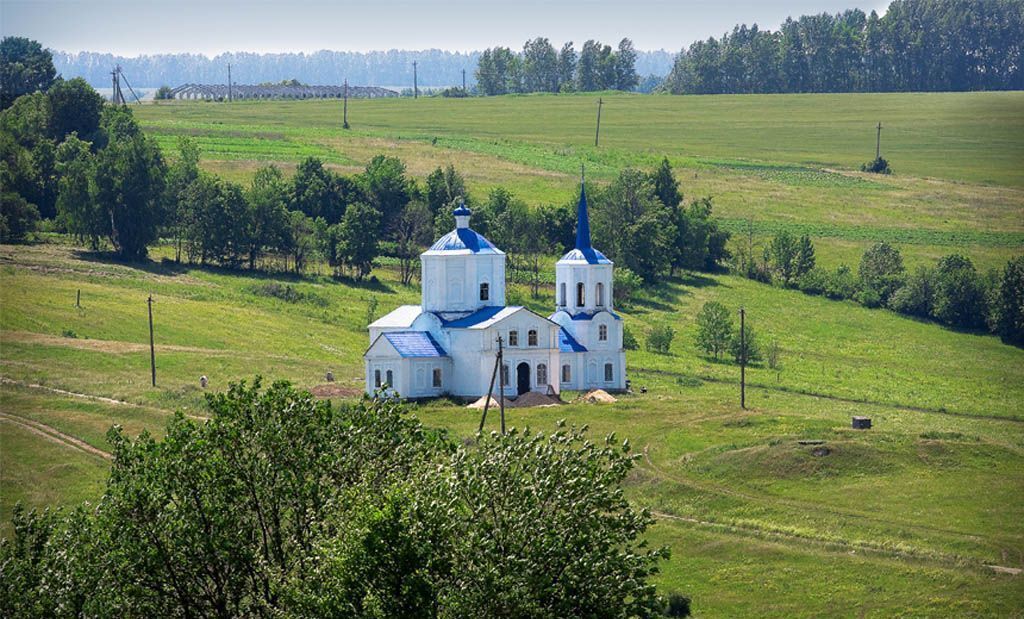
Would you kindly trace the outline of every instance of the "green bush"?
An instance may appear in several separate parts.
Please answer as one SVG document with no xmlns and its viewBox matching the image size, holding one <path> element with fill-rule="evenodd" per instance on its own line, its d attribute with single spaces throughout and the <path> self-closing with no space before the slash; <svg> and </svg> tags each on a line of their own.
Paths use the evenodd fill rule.
<svg viewBox="0 0 1024 619">
<path fill-rule="evenodd" d="M 626 350 L 638 350 L 639 346 L 638 342 L 635 336 L 632 332 L 628 327 L 623 327 L 623 348 Z"/>
<path fill-rule="evenodd" d="M 670 325 L 660 325 L 652 328 L 647 337 L 646 344 L 646 349 L 649 351 L 664 354 L 669 354 L 671 343 L 674 337 L 674 331 Z"/>
<path fill-rule="evenodd" d="M 845 265 L 840 265 L 836 270 L 829 274 L 825 289 L 825 293 L 829 298 L 840 300 L 849 299 L 853 298 L 857 291 L 857 283 L 856 278 L 849 266 Z"/>
<path fill-rule="evenodd" d="M 739 330 L 734 333 L 730 345 L 730 353 L 737 364 L 741 363 L 745 360 L 746 364 L 756 363 L 762 361 L 762 355 L 755 332 L 749 323 L 746 323 L 743 335 L 741 342 L 741 334 Z"/>
<path fill-rule="evenodd" d="M 861 166 L 861 171 L 866 172 L 885 174 L 891 174 L 891 169 L 887 160 L 881 157 L 878 157 L 870 162 L 866 163 Z"/>
</svg>

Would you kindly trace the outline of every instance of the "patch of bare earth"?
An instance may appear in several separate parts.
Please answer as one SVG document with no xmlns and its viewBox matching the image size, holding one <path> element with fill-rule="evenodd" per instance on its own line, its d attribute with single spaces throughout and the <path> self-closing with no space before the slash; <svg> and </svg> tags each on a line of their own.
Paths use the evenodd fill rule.
<svg viewBox="0 0 1024 619">
<path fill-rule="evenodd" d="M 77 438 L 67 434 L 51 426 L 23 417 L 12 415 L 8 413 L 0 412 L 0 421 L 11 423 L 41 437 L 61 445 L 68 447 L 105 459 L 111 459 L 111 454 L 95 447 Z"/>
</svg>

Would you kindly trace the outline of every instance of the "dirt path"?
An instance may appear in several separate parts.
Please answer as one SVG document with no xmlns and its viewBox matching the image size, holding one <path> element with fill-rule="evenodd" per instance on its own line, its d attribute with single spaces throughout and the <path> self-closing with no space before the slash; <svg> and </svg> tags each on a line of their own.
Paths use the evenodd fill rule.
<svg viewBox="0 0 1024 619">
<path fill-rule="evenodd" d="M 0 412 L 0 421 L 11 423 L 58 444 L 95 456 L 108 460 L 112 457 L 110 453 L 99 449 L 75 437 L 65 433 L 53 427 L 34 420 L 4 412 Z"/>
<path fill-rule="evenodd" d="M 169 416 L 174 414 L 174 411 L 157 407 L 129 402 L 107 397 L 69 391 L 53 387 L 20 381 L 4 377 L 0 377 L 0 384 L 7 384 L 25 388 L 45 391 L 59 395 L 83 399 L 119 406 L 124 406 L 145 409 L 161 413 Z M 205 416 L 190 414 L 186 414 L 185 416 L 192 419 L 203 421 L 210 419 Z"/>
</svg>

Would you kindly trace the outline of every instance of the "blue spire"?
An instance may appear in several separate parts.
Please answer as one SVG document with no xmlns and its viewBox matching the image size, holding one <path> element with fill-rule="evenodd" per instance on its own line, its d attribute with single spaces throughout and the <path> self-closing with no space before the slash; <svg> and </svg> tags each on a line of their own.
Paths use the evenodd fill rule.
<svg viewBox="0 0 1024 619">
<path fill-rule="evenodd" d="M 591 242 L 587 204 L 585 192 L 585 180 L 582 163 L 581 165 L 581 193 L 578 205 L 577 216 L 577 231 L 575 248 L 582 251 L 591 250 Z"/>
</svg>

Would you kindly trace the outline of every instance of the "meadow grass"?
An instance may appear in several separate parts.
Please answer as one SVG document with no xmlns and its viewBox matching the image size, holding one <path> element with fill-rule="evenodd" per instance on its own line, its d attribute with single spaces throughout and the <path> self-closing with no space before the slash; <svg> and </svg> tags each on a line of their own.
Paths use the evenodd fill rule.
<svg viewBox="0 0 1024 619">
<path fill-rule="evenodd" d="M 552 409 L 511 409 L 508 423 L 550 432 L 558 419 L 589 427 L 596 439 L 612 432 L 632 443 L 639 465 L 627 483 L 628 497 L 658 514 L 649 538 L 674 550 L 657 581 L 664 590 L 680 589 L 693 595 L 700 617 L 744 614 L 926 616 L 945 608 L 968 615 L 1004 614 L 1024 603 L 1020 579 L 992 574 L 984 564 L 1024 567 L 1024 370 L 1024 353 L 987 335 L 961 333 L 880 310 L 809 296 L 726 275 L 703 275 L 674 278 L 618 310 L 640 339 L 651 324 L 671 324 L 678 332 L 669 355 L 630 350 L 627 359 L 635 392 L 608 406 L 572 404 Z M 198 416 L 206 414 L 198 376 L 208 375 L 212 391 L 257 374 L 311 388 L 323 383 L 324 371 L 333 370 L 339 387 L 360 391 L 367 301 L 376 296 L 381 312 L 418 299 L 418 288 L 400 285 L 392 267 L 375 269 L 376 282 L 343 283 L 326 276 L 253 273 L 154 262 L 128 266 L 63 244 L 0 247 L 0 348 L 0 408 L 9 415 L 44 424 L 106 450 L 106 428 L 117 422 L 133 435 L 145 429 L 158 435 L 174 409 Z M 6 459 L 0 515 L 7 518 L 16 499 L 31 505 L 73 504 L 100 496 L 106 463 L 2 422 L 0 429 Z M 705 358 L 695 350 L 693 317 L 704 301 L 714 299 L 735 310 L 742 302 L 763 343 L 777 338 L 783 351 L 780 371 L 754 366 L 748 374 L 748 410 L 739 409 L 737 366 Z M 444 400 L 412 405 L 423 422 L 471 438 L 480 413 Z M 158 388 L 150 388 L 145 297 L 155 295 Z M 548 288 L 536 300 L 518 284 L 510 294 L 542 312 L 553 302 Z M 851 415 L 872 416 L 875 428 L 865 433 L 848 428 Z M 295 288 L 293 302 L 263 292 L 269 283 Z M 801 439 L 824 440 L 828 455 L 816 455 Z M 119 400 L 122 404 L 65 395 L 56 390 Z M 73 307 L 78 289 L 82 291 L 82 308 Z"/>
</svg>

